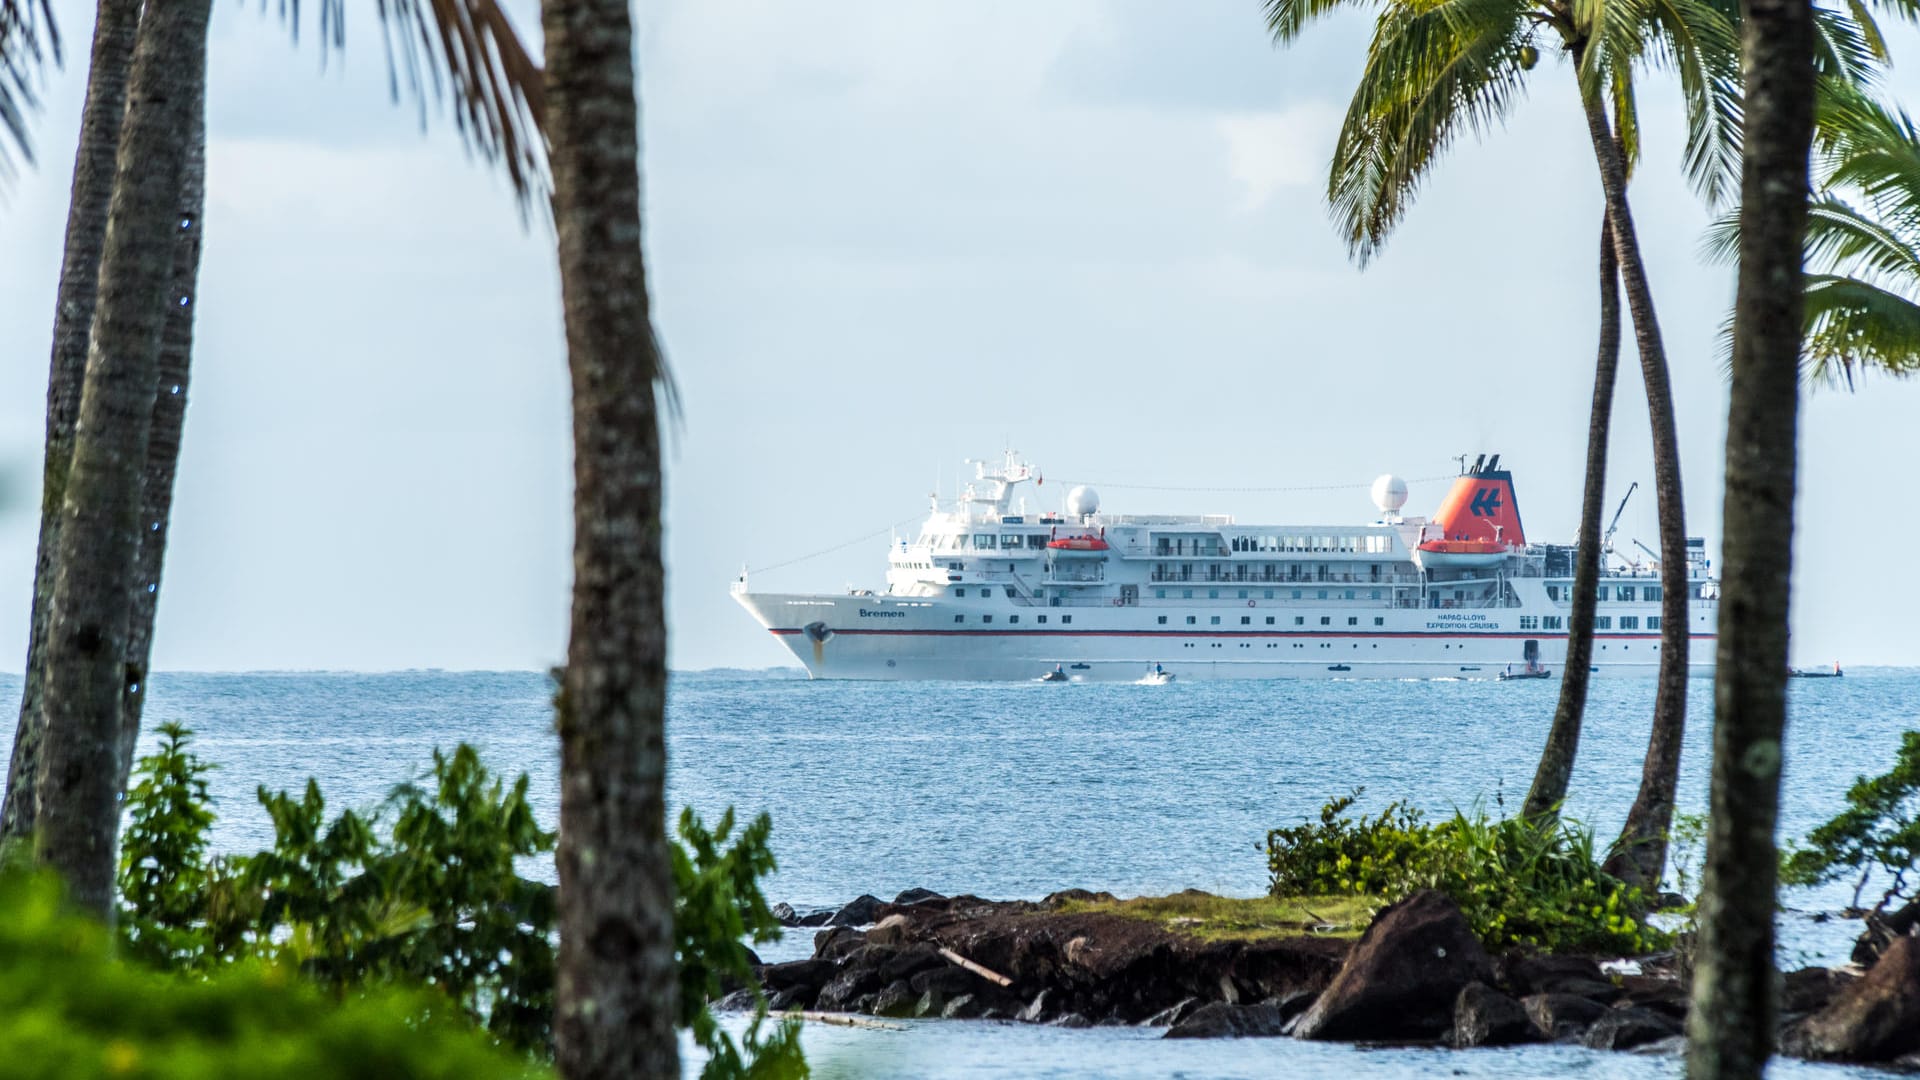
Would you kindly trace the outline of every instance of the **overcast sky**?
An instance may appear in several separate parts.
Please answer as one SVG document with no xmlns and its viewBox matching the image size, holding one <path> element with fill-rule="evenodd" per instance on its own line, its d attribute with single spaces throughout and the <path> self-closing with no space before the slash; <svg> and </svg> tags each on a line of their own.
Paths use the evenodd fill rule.
<svg viewBox="0 0 1920 1080">
<path fill-rule="evenodd" d="M 1576 529 L 1595 328 L 1599 187 L 1566 63 L 1547 58 L 1506 129 L 1450 153 L 1381 257 L 1362 273 L 1345 256 L 1320 197 L 1332 138 L 1365 48 L 1363 21 L 1328 22 L 1284 53 L 1270 46 L 1256 0 L 933 4 L 724 2 L 649 3 L 640 12 L 647 248 L 658 325 L 687 404 L 668 477 L 672 661 L 677 668 L 784 664 L 789 656 L 727 597 L 728 579 L 920 516 L 935 485 L 950 495 L 960 460 L 1017 446 L 1052 478 L 1098 480 L 1110 512 L 1225 511 L 1246 522 L 1337 523 L 1371 519 L 1364 485 L 1379 473 L 1446 476 L 1456 453 L 1499 452 L 1515 472 L 1530 539 L 1569 540 Z M 256 4 L 221 3 L 215 13 L 210 80 L 209 198 L 192 395 L 154 661 L 164 669 L 541 668 L 563 656 L 570 561 L 567 385 L 550 233 L 522 226 L 504 182 L 466 158 L 449 123 L 391 105 L 371 4 L 350 3 L 348 55 L 321 68 L 310 40 L 296 50 Z M 1796 662 L 1920 663 L 1920 577 L 1906 568 L 1920 521 L 1900 469 L 1920 388 L 1875 380 L 1856 394 L 1816 392 L 1805 409 L 1794 616 Z M 0 513 L 0 670 L 18 670 L 25 647 L 49 330 L 84 73 L 87 5 L 63 3 L 69 54 L 35 122 L 40 163 L 0 195 L 0 459 L 17 494 Z M 1642 98 L 1648 151 L 1632 193 L 1673 366 L 1690 529 L 1718 548 L 1725 386 L 1717 342 L 1733 278 L 1696 254 L 1707 214 L 1680 179 L 1677 95 L 1658 82 Z M 1638 479 L 1620 534 L 1656 544 L 1644 397 L 1629 345 L 1617 401 L 1610 501 Z M 885 536 L 762 575 L 755 586 L 790 591 L 882 584 Z M 1125 484 L 1202 489 L 1354 484 L 1313 493 L 1129 490 Z M 1413 483 L 1409 512 L 1430 512 L 1445 484 Z M 522 32 L 538 34 L 531 4 L 517 3 Z"/>
</svg>

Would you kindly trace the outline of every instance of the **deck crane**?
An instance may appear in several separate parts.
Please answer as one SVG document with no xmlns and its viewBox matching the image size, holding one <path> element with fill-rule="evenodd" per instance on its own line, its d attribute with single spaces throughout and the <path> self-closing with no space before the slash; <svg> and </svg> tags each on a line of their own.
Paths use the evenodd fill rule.
<svg viewBox="0 0 1920 1080">
<path fill-rule="evenodd" d="M 1603 536 L 1601 547 L 1602 552 L 1610 554 L 1613 550 L 1612 539 L 1616 532 L 1619 520 L 1622 515 L 1627 504 L 1638 485 L 1637 481 L 1630 484 L 1628 491 L 1623 497 Z"/>
</svg>

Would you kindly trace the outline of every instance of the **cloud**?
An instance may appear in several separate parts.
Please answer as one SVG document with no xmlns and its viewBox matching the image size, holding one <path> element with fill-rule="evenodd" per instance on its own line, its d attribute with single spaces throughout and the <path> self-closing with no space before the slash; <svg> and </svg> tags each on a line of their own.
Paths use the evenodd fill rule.
<svg viewBox="0 0 1920 1080">
<path fill-rule="evenodd" d="M 1258 211 L 1284 188 L 1317 188 L 1323 181 L 1322 171 L 1339 119 L 1339 111 L 1325 103 L 1310 103 L 1277 112 L 1243 113 L 1218 118 L 1215 126 L 1226 144 L 1228 173 L 1242 188 L 1240 212 Z"/>
</svg>

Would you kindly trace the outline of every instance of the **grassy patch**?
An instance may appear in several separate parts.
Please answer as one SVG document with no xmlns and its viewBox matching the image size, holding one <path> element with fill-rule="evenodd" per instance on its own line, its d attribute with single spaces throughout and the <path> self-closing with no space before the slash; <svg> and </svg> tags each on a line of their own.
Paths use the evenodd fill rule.
<svg viewBox="0 0 1920 1080">
<path fill-rule="evenodd" d="M 1359 936 L 1383 901 L 1364 896 L 1335 896 L 1228 898 L 1191 890 L 1168 896 L 1102 901 L 1070 901 L 1059 909 L 1064 913 L 1092 913 L 1117 915 L 1154 923 L 1171 932 L 1208 940 L 1252 940 L 1309 935 L 1351 938 Z"/>
</svg>

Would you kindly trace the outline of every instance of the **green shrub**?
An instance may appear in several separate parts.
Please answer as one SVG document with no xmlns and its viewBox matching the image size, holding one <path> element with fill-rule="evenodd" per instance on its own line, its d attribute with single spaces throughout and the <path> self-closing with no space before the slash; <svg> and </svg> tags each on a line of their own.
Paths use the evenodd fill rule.
<svg viewBox="0 0 1920 1080">
<path fill-rule="evenodd" d="M 434 756 L 431 788 L 403 784 L 371 818 L 346 810 L 329 822 L 320 786 L 310 779 L 300 797 L 259 789 L 258 798 L 274 823 L 275 845 L 251 856 L 205 860 L 206 835 L 214 820 L 204 778 L 211 767 L 191 752 L 191 731 L 166 724 L 159 750 L 139 761 L 130 795 L 120 874 L 123 937 L 128 956 L 167 970 L 195 970 L 251 958 L 283 960 L 338 996 L 381 982 L 432 987 L 508 1045 L 537 1053 L 550 1050 L 554 976 L 554 903 L 551 886 L 519 877 L 513 860 L 552 851 L 555 835 L 539 828 L 527 800 L 528 779 L 523 773 L 509 789 L 490 775 L 468 744 Z"/>
<path fill-rule="evenodd" d="M 433 994 L 409 998 L 421 1016 L 462 1017 L 506 1045 L 541 1057 L 551 1052 L 555 973 L 555 892 L 551 886 L 518 876 L 515 860 L 552 852 L 556 836 L 539 828 L 527 800 L 528 778 L 522 773 L 509 788 L 491 775 L 468 744 L 434 756 L 430 785 L 401 785 L 370 816 L 344 810 L 329 820 L 320 786 L 310 779 L 300 796 L 257 791 L 274 827 L 274 845 L 253 855 L 208 859 L 207 834 L 215 820 L 204 776 L 213 768 L 191 752 L 191 730 L 165 724 L 160 748 L 137 763 L 120 868 L 122 945 L 127 956 L 164 971 L 205 973 L 255 961 L 286 965 L 344 1001 L 375 987 L 419 987 Z M 763 1033 L 764 998 L 737 1047 L 707 1008 L 728 983 L 756 987 L 745 937 L 762 944 L 780 935 L 758 882 L 774 870 L 770 818 L 763 813 L 735 837 L 731 809 L 711 832 L 689 811 L 682 815 L 674 852 L 676 949 L 681 989 L 678 1021 L 710 1055 L 702 1077 L 776 1080 L 807 1075 L 795 1022 L 784 1022 Z"/>
<path fill-rule="evenodd" d="M 92 1080 L 96 1078 L 215 1078 L 292 1077 L 351 1080 L 369 1077 L 474 1080 L 550 1076 L 550 1071 L 496 1049 L 436 1003 L 443 999 L 386 988 L 367 989 L 334 1000 L 282 967 L 263 963 L 239 963 L 200 977 L 171 975 L 113 959 L 106 930 L 62 912 L 59 886 L 49 878 L 0 874 L 0 1059 L 6 1076 L 20 1080 Z"/>
<path fill-rule="evenodd" d="M 788 1080 L 809 1075 L 799 1040 L 798 1021 L 781 1021 L 769 1035 L 761 1032 L 768 1012 L 752 970 L 752 958 L 742 939 L 749 937 L 757 944 L 778 940 L 781 929 L 759 887 L 759 880 L 776 869 L 769 843 L 772 820 L 763 812 L 726 847 L 736 819 L 730 807 L 710 832 L 690 808 L 683 810 L 678 827 L 681 843 L 673 845 L 676 950 L 681 996 L 679 1025 L 688 1028 L 710 1057 L 702 1073 L 703 1080 L 742 1077 L 758 1080 Z M 720 1027 L 707 1005 L 730 983 L 754 988 L 756 1010 L 738 1048 Z"/>
<path fill-rule="evenodd" d="M 1271 831 L 1266 839 L 1271 891 L 1276 897 L 1324 894 L 1374 896 L 1391 903 L 1426 888 L 1450 895 L 1487 947 L 1641 954 L 1664 946 L 1666 937 L 1641 919 L 1646 904 L 1638 891 L 1600 871 L 1591 832 L 1562 819 L 1546 829 L 1520 819 L 1490 819 L 1480 807 L 1431 823 L 1418 811 L 1396 801 L 1372 818 L 1347 814 L 1362 791 L 1328 801 L 1317 821 Z"/>
<path fill-rule="evenodd" d="M 1911 879 L 1920 874 L 1920 731 L 1905 732 L 1892 769 L 1879 777 L 1859 777 L 1848 791 L 1844 810 L 1809 833 L 1804 845 L 1794 845 L 1783 855 L 1782 880 L 1789 885 L 1815 885 L 1854 875 L 1853 908 L 1859 908 L 1864 890 L 1878 872 L 1888 886 L 1874 908 L 1880 912 L 1896 901 L 1912 901 L 1915 892 Z"/>
</svg>

